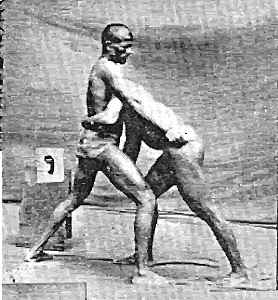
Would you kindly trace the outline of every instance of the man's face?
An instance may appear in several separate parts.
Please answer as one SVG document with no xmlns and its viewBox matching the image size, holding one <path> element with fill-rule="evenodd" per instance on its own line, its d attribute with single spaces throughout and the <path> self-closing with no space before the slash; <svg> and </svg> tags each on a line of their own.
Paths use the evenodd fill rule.
<svg viewBox="0 0 278 300">
<path fill-rule="evenodd" d="M 125 64 L 129 55 L 130 55 L 133 53 L 132 48 L 132 42 L 130 41 L 122 41 L 118 43 L 113 43 L 109 46 L 110 50 L 110 59 L 116 63 Z"/>
</svg>

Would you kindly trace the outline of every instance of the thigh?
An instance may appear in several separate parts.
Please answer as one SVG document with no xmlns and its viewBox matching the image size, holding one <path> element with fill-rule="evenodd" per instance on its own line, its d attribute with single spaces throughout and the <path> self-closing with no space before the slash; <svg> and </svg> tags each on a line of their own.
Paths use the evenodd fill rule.
<svg viewBox="0 0 278 300">
<path fill-rule="evenodd" d="M 164 193 L 170 188 L 174 185 L 176 184 L 175 171 L 171 163 L 171 157 L 169 153 L 165 152 L 156 160 L 156 161 L 153 165 L 148 172 L 148 173 L 145 178 L 146 181 L 150 186 L 154 193 L 157 198 Z"/>
<path fill-rule="evenodd" d="M 202 170 L 198 160 L 191 156 L 187 154 L 189 150 L 187 149 L 170 149 L 171 160 L 172 164 L 172 168 L 174 169 L 177 186 L 180 193 L 183 198 L 191 209 L 195 212 L 199 209 L 205 208 L 209 204 L 210 200 L 209 193 L 209 189 Z"/>
<path fill-rule="evenodd" d="M 100 156 L 103 162 L 103 166 L 102 170 L 114 186 L 138 204 L 139 199 L 142 199 L 142 193 L 147 191 L 152 193 L 150 187 L 145 181 L 143 176 L 139 170 L 135 165 L 131 159 L 126 155 L 116 146 L 110 145 L 104 150 Z"/>
<path fill-rule="evenodd" d="M 200 166 L 196 161 L 192 161 L 186 158 L 181 159 L 179 158 L 178 160 L 174 159 L 172 161 L 175 166 L 175 170 L 177 185 L 177 187 L 183 199 L 187 204 L 190 209 L 199 217 L 203 220 L 207 222 L 210 226 L 220 222 L 224 222 L 224 218 L 222 212 L 217 205 L 215 198 L 211 193 L 209 186 L 205 179 L 203 172 Z"/>
<path fill-rule="evenodd" d="M 145 179 L 151 187 L 157 198 L 161 195 L 174 185 L 181 185 L 189 190 L 190 190 L 194 183 L 198 185 L 204 182 L 204 177 L 200 166 L 202 165 L 204 156 L 204 151 L 202 141 L 197 140 L 188 143 L 182 147 L 178 148 L 172 147 L 167 148 L 151 168 L 148 173 Z"/>
<path fill-rule="evenodd" d="M 95 180 L 97 172 L 101 169 L 101 162 L 95 159 L 80 158 L 79 157 L 77 166 L 74 174 L 73 191 L 74 199 L 79 202 L 84 200 L 90 193 L 93 187 Z"/>
</svg>

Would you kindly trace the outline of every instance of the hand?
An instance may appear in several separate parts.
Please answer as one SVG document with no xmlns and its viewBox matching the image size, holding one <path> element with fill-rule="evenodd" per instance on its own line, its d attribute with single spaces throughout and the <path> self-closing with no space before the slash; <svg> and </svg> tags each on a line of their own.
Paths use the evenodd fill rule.
<svg viewBox="0 0 278 300">
<path fill-rule="evenodd" d="M 181 145 L 181 146 L 186 144 L 188 141 L 188 137 L 186 132 L 184 128 L 182 126 L 181 128 L 175 127 L 176 128 L 171 128 L 167 131 L 166 136 L 169 141 L 169 142 Z"/>
<path fill-rule="evenodd" d="M 81 122 L 82 127 L 86 129 L 91 129 L 94 123 L 93 117 L 88 117 L 82 121 Z"/>
</svg>

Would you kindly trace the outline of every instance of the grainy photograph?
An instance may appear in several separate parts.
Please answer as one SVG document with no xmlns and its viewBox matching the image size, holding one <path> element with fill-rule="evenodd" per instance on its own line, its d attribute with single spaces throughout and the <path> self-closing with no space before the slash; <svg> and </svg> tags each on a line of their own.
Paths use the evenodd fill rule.
<svg viewBox="0 0 278 300">
<path fill-rule="evenodd" d="M 278 35 L 278 2 L 274 0 L 112 0 L 20 0 L 0 1 L 1 23 L 1 75 L 2 223 L 2 296 L 3 300 L 18 299 L 84 300 L 135 299 L 204 299 L 249 300 L 277 299 L 277 191 Z"/>
</svg>

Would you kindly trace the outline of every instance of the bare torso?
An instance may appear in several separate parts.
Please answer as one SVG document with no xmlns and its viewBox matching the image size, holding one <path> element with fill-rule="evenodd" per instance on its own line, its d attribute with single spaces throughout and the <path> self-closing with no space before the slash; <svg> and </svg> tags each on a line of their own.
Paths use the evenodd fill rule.
<svg viewBox="0 0 278 300">
<path fill-rule="evenodd" d="M 115 123 L 108 123 L 112 125 L 104 125 L 96 122 L 97 131 L 107 136 L 112 135 L 118 139 L 120 138 L 122 131 L 122 125 L 124 120 L 126 126 L 126 130 L 133 135 L 133 141 L 139 139 L 145 142 L 149 147 L 160 150 L 163 150 L 172 146 L 177 146 L 177 143 L 169 142 L 169 137 L 166 133 L 172 126 L 185 134 L 187 142 L 200 140 L 193 128 L 189 125 L 185 125 L 181 119 L 169 108 L 160 103 L 154 101 L 149 94 L 138 84 L 134 85 L 131 81 L 125 80 L 122 84 L 122 90 L 129 88 L 127 93 L 132 92 L 129 97 L 122 96 L 121 102 L 123 106 L 120 114 Z M 114 101 L 116 97 L 115 93 L 116 87 L 113 88 L 115 78 L 123 71 L 119 65 L 111 62 L 102 57 L 93 67 L 90 74 L 87 96 L 88 117 L 104 114 L 109 111 L 108 107 L 110 102 Z M 167 124 L 167 130 L 163 129 L 152 121 L 152 116 L 156 116 L 156 118 Z M 148 100 L 141 103 L 140 100 L 144 98 Z M 119 92 L 117 97 L 124 93 Z M 144 113 L 147 111 L 151 112 L 148 114 Z"/>
<path fill-rule="evenodd" d="M 102 71 L 101 65 L 102 63 L 102 59 L 98 59 L 100 60 L 92 67 L 89 78 L 87 93 L 87 102 L 88 118 L 102 112 L 106 109 L 108 104 L 114 96 L 111 89 L 110 85 L 106 82 L 103 76 Z M 115 123 L 110 125 L 104 124 L 96 124 L 94 130 L 98 132 L 101 137 L 106 137 L 113 138 L 117 140 L 119 139 L 122 133 L 122 125 L 123 123 L 120 117 Z"/>
</svg>

